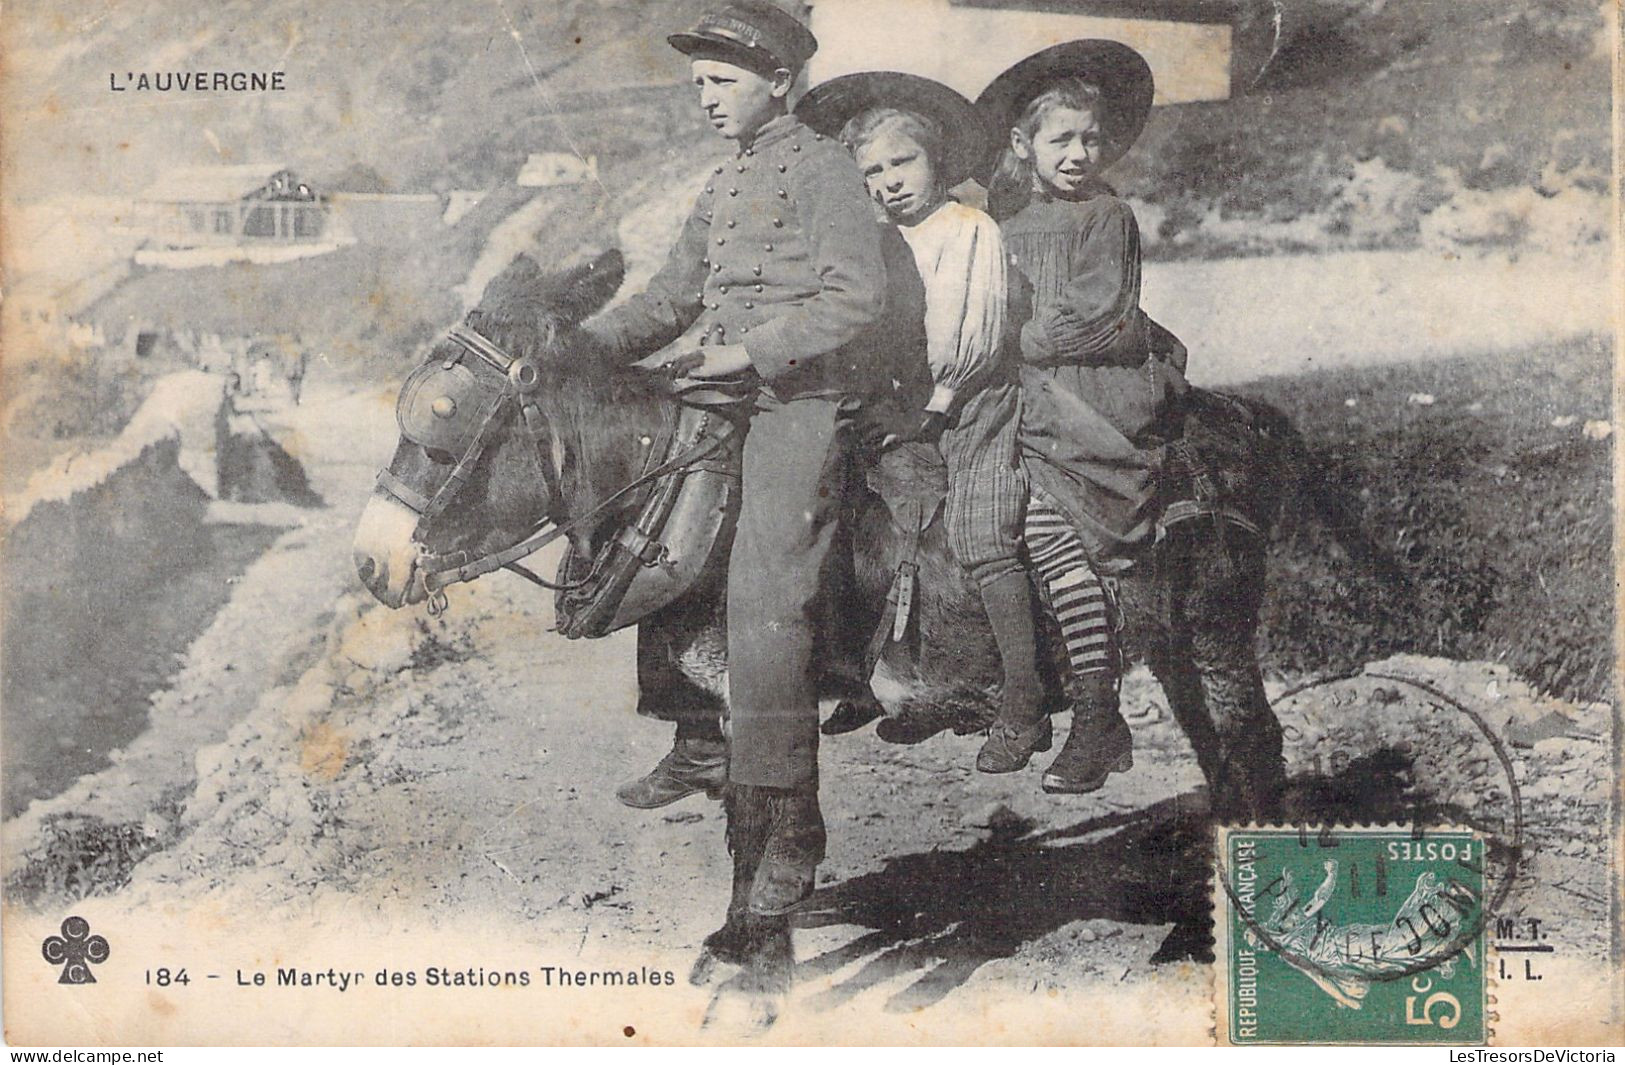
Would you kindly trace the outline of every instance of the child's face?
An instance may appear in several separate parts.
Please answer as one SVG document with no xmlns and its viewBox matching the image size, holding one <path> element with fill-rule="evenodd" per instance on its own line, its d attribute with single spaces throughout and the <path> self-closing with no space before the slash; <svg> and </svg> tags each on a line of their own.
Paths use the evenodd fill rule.
<svg viewBox="0 0 1625 1065">
<path fill-rule="evenodd" d="M 773 78 L 719 60 L 698 59 L 691 62 L 692 81 L 700 92 L 700 104 L 713 128 L 722 136 L 731 140 L 750 139 L 768 121 L 784 111 L 783 101 L 790 85 L 789 72 L 781 71 Z"/>
<path fill-rule="evenodd" d="M 907 226 L 922 220 L 940 203 L 941 195 L 929 155 L 919 143 L 900 129 L 884 126 L 855 152 L 855 159 L 866 180 L 868 189 L 893 223 Z"/>
<path fill-rule="evenodd" d="M 894 126 L 882 128 L 853 154 L 874 198 L 889 219 L 902 226 L 910 226 L 930 214 L 942 199 L 931 158 L 919 141 Z"/>
<path fill-rule="evenodd" d="M 1019 157 L 1032 163 L 1036 183 L 1059 196 L 1075 195 L 1096 171 L 1103 156 L 1104 140 L 1100 124 L 1092 111 L 1056 106 L 1045 110 L 1034 133 L 1029 140 L 1020 129 L 1012 129 L 1012 148 Z"/>
</svg>

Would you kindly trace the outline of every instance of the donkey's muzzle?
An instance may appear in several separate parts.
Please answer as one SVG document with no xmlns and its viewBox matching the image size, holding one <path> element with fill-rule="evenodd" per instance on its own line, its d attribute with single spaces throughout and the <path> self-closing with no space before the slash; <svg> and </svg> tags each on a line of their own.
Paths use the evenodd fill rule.
<svg viewBox="0 0 1625 1065">
<path fill-rule="evenodd" d="M 397 608 L 424 599 L 423 583 L 414 572 L 418 550 L 413 537 L 419 519 L 417 514 L 386 493 L 378 491 L 369 501 L 358 524 L 353 544 L 353 560 L 358 578 L 371 594 L 386 606 Z"/>
</svg>

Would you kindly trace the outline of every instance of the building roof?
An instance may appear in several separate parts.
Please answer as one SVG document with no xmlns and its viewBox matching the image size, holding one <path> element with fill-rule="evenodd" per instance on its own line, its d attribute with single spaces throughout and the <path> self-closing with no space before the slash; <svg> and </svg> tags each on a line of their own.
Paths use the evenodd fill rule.
<svg viewBox="0 0 1625 1065">
<path fill-rule="evenodd" d="M 271 177 L 287 167 L 278 161 L 246 164 L 177 168 L 166 173 L 142 194 L 141 199 L 147 202 L 168 203 L 237 201 L 265 186 Z"/>
</svg>

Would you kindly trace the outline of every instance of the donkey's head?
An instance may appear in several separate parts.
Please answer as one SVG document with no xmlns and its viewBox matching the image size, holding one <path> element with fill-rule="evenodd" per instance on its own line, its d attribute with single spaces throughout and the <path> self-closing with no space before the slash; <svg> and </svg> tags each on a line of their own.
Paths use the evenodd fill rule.
<svg viewBox="0 0 1625 1065">
<path fill-rule="evenodd" d="M 479 305 L 432 347 L 427 360 L 405 380 L 397 405 L 399 444 L 361 518 L 353 544 L 358 577 L 377 599 L 392 607 L 418 602 L 459 576 L 457 568 L 517 545 L 549 522 L 559 523 L 572 508 L 571 493 L 584 485 L 580 467 L 590 446 L 582 435 L 594 412 L 609 422 L 617 417 L 606 391 L 610 372 L 576 324 L 603 306 L 624 277 L 621 255 L 612 249 L 590 263 L 560 274 L 545 273 L 531 258 L 522 256 L 489 283 Z"/>
</svg>

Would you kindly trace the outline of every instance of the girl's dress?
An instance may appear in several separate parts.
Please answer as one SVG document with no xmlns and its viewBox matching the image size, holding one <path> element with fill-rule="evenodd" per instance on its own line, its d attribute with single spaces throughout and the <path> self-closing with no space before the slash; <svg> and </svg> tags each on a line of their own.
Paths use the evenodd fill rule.
<svg viewBox="0 0 1625 1065">
<path fill-rule="evenodd" d="M 1177 399 L 1186 389 L 1182 350 L 1162 352 L 1177 343 L 1140 310 L 1141 264 L 1139 234 L 1133 210 L 1102 182 L 1096 182 L 1080 200 L 1062 200 L 1040 194 L 1001 227 L 1010 261 L 1029 292 L 1033 310 L 1021 332 L 1021 448 L 1036 501 L 1053 506 L 1074 524 L 1096 566 L 1128 556 L 1155 533 L 1157 480 Z"/>
</svg>

